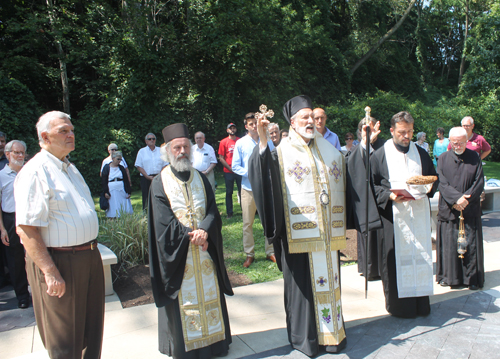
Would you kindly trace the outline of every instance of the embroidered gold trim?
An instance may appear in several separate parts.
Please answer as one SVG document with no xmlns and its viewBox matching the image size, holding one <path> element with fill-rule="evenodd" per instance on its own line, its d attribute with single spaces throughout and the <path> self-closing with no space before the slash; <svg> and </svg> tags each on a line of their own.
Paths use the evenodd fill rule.
<svg viewBox="0 0 500 359">
<path fill-rule="evenodd" d="M 344 212 L 344 207 L 342 206 L 333 206 L 332 208 L 332 212 L 333 214 L 342 213 Z"/>
<path fill-rule="evenodd" d="M 332 221 L 332 227 L 335 228 L 339 228 L 344 227 L 344 221 L 340 220 L 335 220 L 337 221 Z"/>
<path fill-rule="evenodd" d="M 301 207 L 294 207 L 290 209 L 291 214 L 295 215 L 304 214 L 304 213 L 308 214 L 315 213 L 316 210 L 314 206 L 303 206 Z"/>
<path fill-rule="evenodd" d="M 200 257 L 200 247 L 189 243 L 188 259 L 192 263 L 186 263 L 183 283 L 179 292 L 178 297 L 185 348 L 188 351 L 201 348 L 225 339 L 225 325 L 223 320 L 218 282 L 212 261 L 207 253 L 203 251 L 203 257 L 209 257 L 202 261 Z M 183 218 L 186 223 L 180 222 L 185 226 L 194 229 L 198 228 L 198 224 L 205 216 L 205 206 L 207 202 L 206 193 L 201 177 L 198 172 L 192 170 L 188 182 L 183 182 L 173 175 L 169 165 L 162 172 L 162 181 L 167 198 L 170 194 L 183 193 L 184 202 L 175 201 L 175 198 L 169 198 L 174 214 L 180 212 L 184 214 Z M 185 277 L 189 277 L 190 285 L 196 288 L 195 296 L 190 291 L 186 295 L 187 303 L 183 306 L 183 287 L 188 281 Z M 163 177 L 169 175 L 175 182 Z M 201 330 L 201 338 L 197 335 Z M 207 286 L 206 294 L 204 285 Z"/>
<path fill-rule="evenodd" d="M 297 222 L 292 224 L 292 228 L 295 230 L 312 229 L 317 227 L 317 223 L 315 222 L 309 221 L 306 221 L 302 222 Z"/>
<path fill-rule="evenodd" d="M 295 176 L 295 181 L 299 183 L 301 183 L 304 181 L 305 177 L 304 175 L 308 176 L 311 172 L 311 170 L 307 167 L 302 167 L 302 166 L 301 162 L 297 160 L 293 165 L 295 166 L 293 168 L 289 168 L 287 172 L 288 176 Z"/>
</svg>

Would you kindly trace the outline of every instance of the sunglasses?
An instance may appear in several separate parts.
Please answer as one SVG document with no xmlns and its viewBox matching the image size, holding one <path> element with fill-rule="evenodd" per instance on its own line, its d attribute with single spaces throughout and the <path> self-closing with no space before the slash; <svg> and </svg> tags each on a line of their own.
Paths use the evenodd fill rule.
<svg viewBox="0 0 500 359">
<path fill-rule="evenodd" d="M 147 138 L 148 141 L 156 140 L 156 138 Z"/>
</svg>

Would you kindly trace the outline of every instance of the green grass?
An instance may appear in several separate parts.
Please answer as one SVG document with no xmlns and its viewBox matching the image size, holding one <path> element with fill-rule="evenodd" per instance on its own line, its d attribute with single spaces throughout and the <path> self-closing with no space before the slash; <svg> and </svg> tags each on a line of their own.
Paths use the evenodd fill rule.
<svg viewBox="0 0 500 359">
<path fill-rule="evenodd" d="M 498 179 L 500 180 L 500 163 L 496 162 L 492 162 L 484 161 L 485 165 L 483 165 L 483 171 L 485 176 L 489 179 L 493 178 Z"/>
<path fill-rule="evenodd" d="M 242 264 L 246 260 L 246 255 L 243 251 L 242 235 L 243 231 L 242 215 L 241 208 L 237 201 L 237 190 L 235 185 L 233 193 L 233 216 L 230 220 L 226 218 L 227 215 L 225 203 L 225 182 L 221 171 L 217 171 L 216 174 L 217 187 L 216 192 L 216 200 L 218 209 L 221 214 L 223 223 L 222 234 L 224 242 L 224 252 L 225 262 L 227 270 L 246 275 L 253 283 L 257 283 L 271 281 L 277 279 L 282 278 L 282 274 L 278 269 L 275 263 L 266 260 L 263 227 L 257 214 L 255 220 L 253 227 L 253 231 L 255 242 L 255 262 L 248 268 L 243 268 Z"/>
<path fill-rule="evenodd" d="M 263 229 L 257 214 L 253 227 L 255 242 L 255 262 L 248 268 L 243 268 L 242 264 L 247 257 L 243 251 L 242 236 L 242 215 L 241 208 L 237 201 L 237 190 L 235 185 L 233 196 L 233 203 L 234 213 L 231 219 L 226 219 L 225 192 L 225 182 L 221 171 L 216 171 L 216 179 L 218 186 L 216 192 L 216 200 L 217 206 L 222 217 L 223 224 L 222 231 L 225 263 L 227 270 L 246 275 L 253 283 L 257 283 L 271 281 L 277 279 L 282 278 L 282 274 L 278 269 L 275 263 L 266 260 Z M 100 232 L 100 236 L 110 237 L 109 233 L 105 233 L 104 228 L 108 227 L 108 221 L 105 216 L 105 212 L 99 208 L 99 197 L 97 196 L 94 201 L 101 225 Z M 142 213 L 142 192 L 140 190 L 132 192 L 131 201 L 136 215 Z M 131 242 L 127 240 L 127 232 L 133 231 L 131 229 L 123 231 L 123 238 L 115 241 L 123 244 L 126 248 Z M 118 247 L 113 250 L 128 252 L 127 250 Z"/>
</svg>

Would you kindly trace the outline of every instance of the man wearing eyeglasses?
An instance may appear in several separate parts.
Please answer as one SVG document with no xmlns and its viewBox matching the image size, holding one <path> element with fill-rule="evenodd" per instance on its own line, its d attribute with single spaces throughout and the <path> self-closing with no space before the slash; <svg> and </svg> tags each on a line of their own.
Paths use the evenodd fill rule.
<svg viewBox="0 0 500 359">
<path fill-rule="evenodd" d="M 168 164 L 161 159 L 160 148 L 156 146 L 156 136 L 152 133 L 148 133 L 145 138 L 146 147 L 140 149 L 137 155 L 135 166 L 140 173 L 141 179 L 140 186 L 141 184 L 143 210 L 147 209 L 147 205 L 149 190 L 153 178 Z"/>
<path fill-rule="evenodd" d="M 491 151 L 491 147 L 484 137 L 473 132 L 474 126 L 474 120 L 471 116 L 467 116 L 462 119 L 461 123 L 462 127 L 466 130 L 467 136 L 467 143 L 466 148 L 476 152 L 480 157 L 482 161 L 489 155 Z M 448 146 L 448 150 L 452 149 L 451 142 Z"/>
<path fill-rule="evenodd" d="M 480 198 L 484 188 L 484 179 L 481 159 L 471 150 L 466 148 L 468 135 L 464 127 L 455 127 L 450 130 L 449 137 L 452 151 L 448 151 L 440 155 L 437 170 L 440 179 L 439 188 L 440 193 L 437 229 L 437 252 L 436 279 L 439 284 L 452 287 L 467 286 L 471 290 L 476 290 L 483 287 L 485 278 L 483 244 L 481 215 Z M 466 244 L 463 258 L 459 258 L 457 241 L 459 236 L 460 217 L 463 217 Z"/>
<path fill-rule="evenodd" d="M 403 111 L 394 115 L 391 120 L 391 140 L 386 141 L 384 145 L 372 155 L 370 161 L 375 195 L 383 226 L 384 236 L 381 247 L 383 261 L 381 271 L 387 310 L 392 316 L 407 318 L 429 315 L 430 311 L 429 296 L 433 294 L 433 274 L 430 207 L 428 198 L 433 196 L 437 189 L 438 181 L 434 182 L 430 189 L 423 186 L 407 186 L 406 181 L 413 176 L 437 175 L 432 160 L 426 151 L 411 141 L 414 131 L 414 120 L 408 112 Z M 396 195 L 393 191 L 405 189 L 411 194 L 412 199 L 401 194 Z"/>
</svg>

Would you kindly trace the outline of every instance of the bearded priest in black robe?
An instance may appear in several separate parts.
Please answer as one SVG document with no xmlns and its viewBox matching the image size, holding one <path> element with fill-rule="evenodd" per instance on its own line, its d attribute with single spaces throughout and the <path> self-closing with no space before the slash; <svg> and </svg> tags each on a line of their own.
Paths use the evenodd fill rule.
<svg viewBox="0 0 500 359">
<path fill-rule="evenodd" d="M 381 271 L 387 310 L 391 315 L 408 318 L 428 315 L 430 311 L 429 295 L 433 295 L 433 273 L 430 210 L 429 198 L 433 196 L 437 188 L 437 181 L 429 188 L 418 186 L 407 186 L 406 179 L 418 175 L 437 175 L 432 162 L 426 151 L 417 146 L 412 141 L 414 120 L 408 112 L 400 112 L 392 117 L 390 130 L 393 138 L 371 156 L 372 176 L 379 212 L 382 217 L 384 236 L 381 248 L 382 256 Z M 415 198 L 411 200 L 404 196 L 394 194 L 391 190 L 406 189 Z"/>
<path fill-rule="evenodd" d="M 348 214 L 345 195 L 346 173 L 343 154 L 331 146 L 315 128 L 312 116 L 312 102 L 308 96 L 297 96 L 286 103 L 283 110 L 284 116 L 291 124 L 289 136 L 283 139 L 278 147 L 271 152 L 267 146 L 267 136 L 266 129 L 269 122 L 262 114 L 257 114 L 260 145 L 255 147 L 249 161 L 249 179 L 253 188 L 256 205 L 263 225 L 266 238 L 273 244 L 279 269 L 284 273 L 284 296 L 288 337 L 291 347 L 313 357 L 322 351 L 333 353 L 339 352 L 346 344 L 340 292 L 340 271 L 339 250 L 345 247 L 345 233 Z M 375 214 L 375 223 L 378 219 L 375 201 L 372 197 L 372 210 Z"/>
<path fill-rule="evenodd" d="M 467 131 L 462 127 L 455 127 L 450 130 L 449 137 L 452 149 L 440 155 L 437 170 L 440 179 L 439 188 L 440 193 L 437 229 L 437 260 L 436 279 L 442 286 L 468 286 L 472 291 L 483 287 L 485 275 L 480 198 L 484 188 L 484 179 L 481 159 L 476 152 L 466 148 L 467 140 Z M 458 258 L 457 241 L 459 233 L 460 212 L 464 219 L 465 235 L 466 243 L 463 258 Z"/>
<path fill-rule="evenodd" d="M 161 148 L 163 159 L 170 162 L 152 182 L 149 195 L 148 223 L 149 227 L 149 257 L 153 294 L 158 311 L 159 351 L 174 358 L 201 359 L 227 354 L 231 338 L 228 316 L 224 294 L 233 294 L 224 264 L 221 231 L 222 222 L 216 206 L 215 197 L 210 184 L 205 176 L 191 167 L 190 154 L 191 144 L 188 138 L 187 127 L 183 124 L 173 124 L 162 130 L 166 145 Z"/>
</svg>

